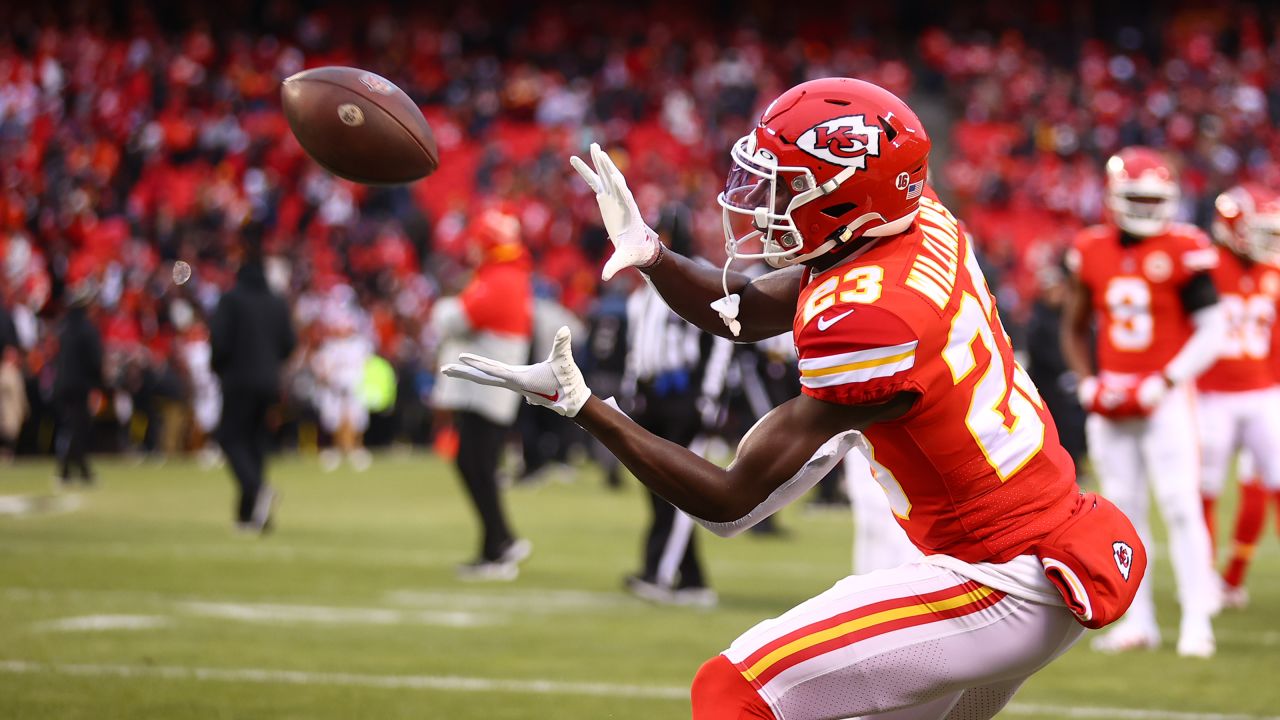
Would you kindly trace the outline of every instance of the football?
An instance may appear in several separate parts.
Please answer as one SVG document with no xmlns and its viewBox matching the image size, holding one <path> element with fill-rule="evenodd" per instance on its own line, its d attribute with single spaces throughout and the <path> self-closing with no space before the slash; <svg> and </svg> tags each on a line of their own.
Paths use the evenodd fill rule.
<svg viewBox="0 0 1280 720">
<path fill-rule="evenodd" d="M 310 69 L 294 74 L 283 81 L 281 91 L 283 111 L 291 130 L 303 148 L 316 162 L 335 175 L 363 184 L 401 184 L 415 181 L 427 176 L 437 168 L 439 160 L 438 148 L 432 131 L 416 104 L 394 84 L 377 74 L 357 68 L 330 66 Z"/>
</svg>

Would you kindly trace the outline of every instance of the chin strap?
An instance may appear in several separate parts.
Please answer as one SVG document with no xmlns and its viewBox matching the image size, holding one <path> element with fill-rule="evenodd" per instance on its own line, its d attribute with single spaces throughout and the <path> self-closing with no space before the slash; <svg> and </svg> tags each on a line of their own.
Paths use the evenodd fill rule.
<svg viewBox="0 0 1280 720">
<path fill-rule="evenodd" d="M 831 236 L 819 250 L 817 255 L 806 259 L 787 258 L 787 264 L 792 265 L 802 264 L 808 266 L 816 273 L 824 272 L 837 264 L 862 252 L 886 236 L 874 235 L 864 235 L 857 238 L 850 238 L 853 232 L 852 226 L 845 226 Z M 738 319 L 741 298 L 738 294 L 729 292 L 727 281 L 728 272 L 734 259 L 733 253 L 729 252 L 722 270 L 722 289 L 726 295 L 710 304 L 735 337 L 740 337 L 741 325 Z M 905 220 L 907 225 L 915 219 L 915 212 L 894 222 L 897 223 Z"/>
<path fill-rule="evenodd" d="M 737 320 L 741 298 L 738 294 L 729 292 L 727 285 L 727 277 L 733 258 L 732 253 L 727 258 L 722 269 L 722 288 L 725 296 L 711 303 L 710 307 L 717 312 L 722 320 L 730 330 L 734 337 L 739 337 L 741 330 L 741 323 Z"/>
</svg>

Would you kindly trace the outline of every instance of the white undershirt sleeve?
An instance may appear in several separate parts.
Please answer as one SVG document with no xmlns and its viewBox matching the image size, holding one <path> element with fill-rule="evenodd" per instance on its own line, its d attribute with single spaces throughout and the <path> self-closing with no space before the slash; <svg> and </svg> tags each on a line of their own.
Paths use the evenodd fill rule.
<svg viewBox="0 0 1280 720">
<path fill-rule="evenodd" d="M 716 523 L 693 517 L 696 522 L 720 537 L 731 537 L 748 529 L 803 495 L 829 473 L 844 456 L 857 444 L 862 435 L 856 431 L 847 431 L 828 439 L 792 477 L 782 484 L 763 501 L 744 516 L 734 521 Z"/>
<path fill-rule="evenodd" d="M 1220 302 L 1196 311 L 1191 317 L 1196 330 L 1173 359 L 1165 366 L 1164 374 L 1174 385 L 1193 380 L 1213 365 L 1218 358 L 1228 330 L 1228 322 L 1224 306 Z"/>
</svg>

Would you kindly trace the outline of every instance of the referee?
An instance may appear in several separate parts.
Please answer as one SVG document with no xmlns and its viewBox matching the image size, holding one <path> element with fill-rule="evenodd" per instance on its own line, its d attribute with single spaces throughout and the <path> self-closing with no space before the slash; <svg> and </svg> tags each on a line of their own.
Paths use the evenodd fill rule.
<svg viewBox="0 0 1280 720">
<path fill-rule="evenodd" d="M 635 421 L 647 431 L 682 446 L 690 446 L 702 430 L 698 401 L 702 383 L 702 360 L 712 338 L 678 317 L 648 283 L 643 283 L 628 297 L 626 308 L 628 349 L 624 387 L 633 389 L 631 413 Z M 625 578 L 625 587 L 635 595 L 656 602 L 706 607 L 715 606 L 718 597 L 708 586 L 698 552 L 692 519 L 648 489 L 653 518 L 645 537 L 642 571 Z M 687 210 L 673 206 L 664 211 L 657 229 L 660 239 L 680 252 L 688 252 Z"/>
</svg>

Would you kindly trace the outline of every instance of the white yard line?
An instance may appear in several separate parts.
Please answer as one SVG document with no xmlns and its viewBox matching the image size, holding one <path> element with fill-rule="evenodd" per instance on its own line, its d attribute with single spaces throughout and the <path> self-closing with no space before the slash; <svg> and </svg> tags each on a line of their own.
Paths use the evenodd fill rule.
<svg viewBox="0 0 1280 720">
<path fill-rule="evenodd" d="M 148 630 L 167 626 L 171 624 L 170 618 L 152 615 L 87 615 L 54 619 L 34 623 L 33 628 L 39 631 L 68 632 L 97 632 L 113 630 Z"/>
<path fill-rule="evenodd" d="M 442 618 L 459 617 L 460 612 L 480 621 L 472 624 L 486 624 L 486 613 L 526 615 L 633 609 L 644 604 L 621 592 L 603 592 L 522 588 L 502 589 L 489 593 L 466 590 L 457 591 L 403 590 L 388 591 L 383 596 L 388 608 L 334 608 L 338 611 L 348 610 L 398 614 L 403 617 L 438 615 Z M 26 602 L 37 600 L 91 600 L 98 604 L 105 600 L 127 601 L 132 607 L 140 603 L 163 606 L 208 604 L 262 607 L 266 613 L 275 606 L 290 609 L 315 607 L 289 602 L 298 598 L 269 598 L 249 600 L 234 598 L 220 598 L 117 589 L 58 589 L 19 587 L 0 587 L 0 598 Z M 213 610 L 203 614 L 231 615 L 233 611 L 220 612 Z M 455 624 L 467 624 L 465 620 Z"/>
<path fill-rule="evenodd" d="M 39 515 L 61 514 L 77 510 L 82 504 L 81 496 L 66 494 L 32 494 L 28 495 L 0 495 L 0 516 L 23 518 Z"/>
<path fill-rule="evenodd" d="M 339 625 L 425 625 L 461 628 L 495 625 L 507 620 L 499 615 L 460 611 L 405 610 L 384 608 L 339 607 L 266 603 L 244 603 L 197 601 L 186 601 L 178 604 L 179 609 L 186 613 L 198 616 L 247 622 L 274 623 L 305 623 Z"/>
<path fill-rule="evenodd" d="M 97 664 L 44 663 L 21 660 L 2 660 L 0 664 L 0 673 L 19 674 L 53 674 L 86 677 L 140 678 L 271 684 L 341 686 L 374 688 L 547 695 L 570 695 L 677 701 L 685 701 L 688 697 L 687 687 L 586 682 L 569 682 L 539 679 L 484 678 L 448 675 L 385 675 L 317 672 L 244 668 L 218 668 Z M 1202 713 L 1165 710 L 1013 702 L 1003 712 L 1014 715 L 1056 715 L 1072 718 L 1118 720 L 1280 720 L 1280 717 L 1233 713 Z"/>
<path fill-rule="evenodd" d="M 1096 718 L 1106 720 L 1280 720 L 1274 716 L 1263 716 L 1229 713 L 1201 713 L 1165 710 L 1155 710 L 1082 706 L 1066 706 L 1012 702 L 1005 708 L 1004 713 L 1023 715 L 1057 715 L 1073 718 Z"/>
<path fill-rule="evenodd" d="M 334 606 L 273 602 L 261 602 L 114 590 L 35 590 L 24 588 L 5 588 L 0 593 L 0 597 L 24 602 L 69 599 L 80 601 L 91 600 L 101 609 L 104 600 L 126 601 L 131 610 L 143 606 L 153 612 L 160 610 L 167 615 L 178 614 L 212 619 L 271 624 L 316 624 L 353 626 L 368 625 L 420 625 L 454 628 L 476 628 L 510 623 L 510 615 L 493 611 L 499 608 L 484 608 L 479 612 L 460 608 L 434 609 Z M 92 631 L 107 629 L 150 629 L 142 626 L 126 628 L 129 619 L 155 616 L 105 615 L 59 618 L 34 622 L 35 630 Z M 119 620 L 119 627 L 109 627 L 113 619 Z M 514 604 L 507 610 L 519 610 Z"/>
<path fill-rule="evenodd" d="M 17 539 L 6 543 L 5 552 L 44 556 L 53 555 L 120 558 L 133 559 L 137 558 L 187 560 L 195 559 L 230 560 L 253 562 L 305 562 L 427 568 L 437 567 L 457 558 L 441 550 L 396 550 L 331 547 L 302 547 L 277 544 L 214 544 L 158 544 L 139 542 L 53 542 Z"/>
<path fill-rule="evenodd" d="M 471 591 L 425 590 L 400 590 L 388 591 L 384 596 L 388 603 L 408 607 L 460 607 L 474 609 L 478 608 L 529 613 L 558 612 L 620 608 L 633 608 L 643 603 L 621 592 L 604 592 L 520 588 L 484 593 Z"/>
<path fill-rule="evenodd" d="M 17 660 L 0 661 L 0 672 L 15 674 L 55 674 L 94 677 L 147 678 L 276 684 L 343 686 L 389 689 L 414 689 L 471 692 L 501 692 L 521 694 L 558 695 L 577 695 L 665 700 L 681 700 L 689 697 L 687 688 L 600 683 L 481 678 L 443 675 L 381 675 L 292 671 L 243 668 L 210 668 L 167 666 L 142 666 L 95 664 L 48 664 Z"/>
<path fill-rule="evenodd" d="M 142 603 L 184 610 L 189 614 L 250 621 L 282 621 L 340 624 L 418 624 L 451 627 L 475 627 L 509 622 L 512 615 L 535 615 L 589 611 L 626 611 L 643 604 L 622 593 L 526 588 L 490 592 L 437 590 L 395 590 L 384 593 L 385 602 L 396 607 L 325 607 L 275 601 L 247 600 L 110 589 L 44 589 L 21 587 L 0 588 L 0 598 L 21 601 L 63 599 L 100 601 L 106 598 L 128 600 L 131 609 Z M 1217 630 L 1218 642 L 1245 646 L 1280 647 L 1280 631 L 1245 632 Z M 1176 627 L 1161 627 L 1167 638 L 1176 637 Z"/>
</svg>

